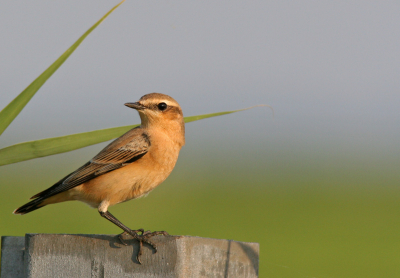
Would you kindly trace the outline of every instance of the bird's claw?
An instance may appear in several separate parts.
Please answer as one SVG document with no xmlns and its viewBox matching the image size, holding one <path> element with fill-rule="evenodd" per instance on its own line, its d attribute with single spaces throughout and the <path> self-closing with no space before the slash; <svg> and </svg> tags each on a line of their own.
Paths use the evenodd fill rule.
<svg viewBox="0 0 400 278">
<path fill-rule="evenodd" d="M 157 231 L 153 232 L 149 231 L 149 230 L 145 232 L 143 229 L 133 230 L 129 232 L 125 231 L 122 233 L 118 235 L 118 237 L 121 243 L 126 246 L 128 245 L 122 237 L 124 235 L 130 235 L 135 239 L 139 241 L 139 249 L 138 254 L 136 258 L 140 265 L 142 263 L 140 259 L 141 256 L 143 251 L 142 252 L 143 243 L 145 243 L 149 245 L 154 249 L 155 253 L 157 252 L 157 248 L 155 244 L 149 241 L 150 238 L 154 236 L 160 235 L 164 235 L 165 236 L 170 235 L 165 231 Z M 142 234 L 137 234 L 140 232 Z"/>
</svg>

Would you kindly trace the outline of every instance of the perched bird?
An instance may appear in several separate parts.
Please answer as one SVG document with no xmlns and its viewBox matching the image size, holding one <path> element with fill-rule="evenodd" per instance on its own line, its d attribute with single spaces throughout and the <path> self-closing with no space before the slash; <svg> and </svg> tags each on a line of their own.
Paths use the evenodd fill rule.
<svg viewBox="0 0 400 278">
<path fill-rule="evenodd" d="M 138 102 L 124 104 L 138 111 L 141 119 L 141 125 L 132 129 L 108 145 L 104 149 L 88 162 L 47 189 L 31 197 L 33 200 L 15 210 L 14 214 L 25 214 L 50 204 L 73 200 L 81 201 L 93 207 L 97 207 L 100 215 L 121 228 L 124 232 L 120 235 L 121 242 L 125 244 L 121 238 L 122 234 L 128 234 L 139 241 L 140 245 L 137 259 L 140 264 L 143 242 L 149 244 L 157 251 L 156 246 L 149 241 L 151 237 L 159 234 L 168 235 L 165 231 L 157 232 L 146 232 L 142 229 L 132 230 L 123 224 L 108 211 L 107 207 L 126 201 L 144 196 L 164 181 L 172 171 L 177 161 L 180 150 L 185 143 L 185 133 L 184 120 L 181 108 L 177 102 L 170 96 L 158 93 L 153 93 L 142 96 Z"/>
</svg>

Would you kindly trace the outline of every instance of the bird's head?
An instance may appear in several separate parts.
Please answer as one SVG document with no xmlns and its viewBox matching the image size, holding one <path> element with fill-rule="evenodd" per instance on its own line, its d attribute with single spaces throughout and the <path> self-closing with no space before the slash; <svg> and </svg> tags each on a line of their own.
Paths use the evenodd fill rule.
<svg viewBox="0 0 400 278">
<path fill-rule="evenodd" d="M 166 129 L 175 129 L 179 126 L 184 133 L 184 122 L 182 110 L 179 104 L 171 97 L 167 95 L 158 93 L 151 93 L 145 95 L 141 97 L 139 101 L 132 103 L 125 103 L 126 106 L 138 110 L 141 120 L 141 126 L 144 128 L 149 128 L 160 127 Z"/>
</svg>

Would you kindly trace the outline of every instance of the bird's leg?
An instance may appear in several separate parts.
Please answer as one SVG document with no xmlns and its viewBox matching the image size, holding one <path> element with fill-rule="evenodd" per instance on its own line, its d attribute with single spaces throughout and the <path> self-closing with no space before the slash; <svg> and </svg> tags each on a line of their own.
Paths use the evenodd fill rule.
<svg viewBox="0 0 400 278">
<path fill-rule="evenodd" d="M 123 224 L 109 212 L 107 211 L 103 212 L 99 211 L 100 215 L 113 223 L 125 231 L 118 236 L 122 243 L 122 244 L 127 245 L 123 239 L 122 240 L 122 235 L 125 234 L 129 234 L 135 239 L 139 241 L 139 251 L 137 257 L 136 256 L 137 261 L 141 264 L 140 257 L 142 254 L 142 249 L 143 243 L 147 243 L 149 245 L 157 252 L 157 248 L 156 245 L 149 241 L 150 238 L 157 235 L 168 235 L 168 233 L 164 231 L 151 232 L 149 231 L 144 232 L 144 229 L 132 230 Z M 138 234 L 140 231 L 141 235 Z"/>
<path fill-rule="evenodd" d="M 107 211 L 103 212 L 99 211 L 100 215 L 113 223 L 125 231 L 121 234 L 119 235 L 121 236 L 125 233 L 129 234 L 135 238 L 137 238 L 139 232 L 143 234 L 144 233 L 144 229 L 132 230 L 126 226 L 122 223 L 109 212 Z"/>
</svg>

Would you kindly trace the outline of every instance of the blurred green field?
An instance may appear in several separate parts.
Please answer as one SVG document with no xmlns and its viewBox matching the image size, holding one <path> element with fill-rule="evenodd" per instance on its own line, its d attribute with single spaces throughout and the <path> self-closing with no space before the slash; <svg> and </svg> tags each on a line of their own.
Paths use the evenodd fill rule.
<svg viewBox="0 0 400 278">
<path fill-rule="evenodd" d="M 398 161 L 395 155 L 391 158 L 345 155 L 332 155 L 327 160 L 325 154 L 264 153 L 258 155 L 249 152 L 239 160 L 233 155 L 217 156 L 210 163 L 205 156 L 195 161 L 185 154 L 168 180 L 147 197 L 111 207 L 110 211 L 129 227 L 156 230 L 166 230 L 171 234 L 230 239 L 260 243 L 260 277 L 400 277 L 400 204 L 400 190 L 397 171 Z M 83 233 L 116 234 L 121 230 L 100 217 L 97 211 L 81 203 L 72 202 L 49 206 L 24 216 L 11 215 L 12 210 L 28 201 L 30 196 L 47 187 L 68 172 L 68 160 L 56 166 L 57 156 L 3 167 L 0 178 L 0 209 L 1 215 L 0 234 L 20 236 L 26 233 Z M 49 169 L 49 174 L 44 176 L 40 169 Z"/>
</svg>

